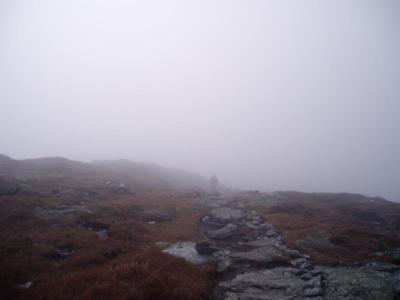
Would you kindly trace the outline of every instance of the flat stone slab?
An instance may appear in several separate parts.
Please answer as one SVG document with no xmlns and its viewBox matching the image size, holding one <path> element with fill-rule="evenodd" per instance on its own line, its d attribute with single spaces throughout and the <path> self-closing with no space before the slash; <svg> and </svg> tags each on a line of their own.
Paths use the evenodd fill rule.
<svg viewBox="0 0 400 300">
<path fill-rule="evenodd" d="M 196 249 L 196 244 L 195 242 L 187 241 L 188 242 L 184 242 L 173 244 L 168 247 L 161 252 L 164 252 L 182 258 L 189 262 L 196 264 L 202 264 L 210 261 L 212 258 L 206 256 L 200 255 L 198 253 Z"/>
<path fill-rule="evenodd" d="M 246 245 L 259 247 L 272 246 L 276 243 L 276 241 L 275 239 L 267 238 L 262 238 L 260 239 L 244 243 L 242 244 Z"/>
<path fill-rule="evenodd" d="M 264 263 L 283 263 L 287 262 L 286 258 L 283 256 L 283 252 L 275 247 L 273 246 L 265 246 L 246 252 L 235 252 L 230 254 L 230 257 L 236 259 L 242 260 L 246 260 L 251 262 Z"/>
<path fill-rule="evenodd" d="M 285 268 L 276 268 L 255 272 L 250 272 L 237 275 L 234 279 L 220 283 L 217 287 L 217 292 L 221 295 L 217 299 L 234 300 L 265 300 L 270 299 L 289 300 L 302 300 L 307 299 L 303 294 L 306 287 L 304 282 L 294 275 L 285 271 Z"/>
</svg>

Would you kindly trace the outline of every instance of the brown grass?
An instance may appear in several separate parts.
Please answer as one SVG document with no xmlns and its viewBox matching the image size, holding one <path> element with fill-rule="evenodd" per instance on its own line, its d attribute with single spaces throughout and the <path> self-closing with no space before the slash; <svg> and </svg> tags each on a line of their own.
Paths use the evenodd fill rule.
<svg viewBox="0 0 400 300">
<path fill-rule="evenodd" d="M 98 182 L 88 180 L 80 181 L 69 179 L 54 179 L 50 180 L 36 180 L 30 184 L 43 189 L 52 189 L 67 186 L 83 193 L 89 190 L 97 192 L 96 199 L 87 199 L 82 197 L 32 196 L 0 196 L 0 299 L 155 299 L 182 299 L 197 300 L 206 298 L 213 273 L 211 266 L 199 267 L 164 253 L 153 244 L 158 241 L 173 242 L 190 240 L 194 241 L 203 239 L 196 222 L 206 212 L 193 194 L 164 191 L 152 191 L 136 190 L 129 194 L 121 195 L 108 192 L 100 188 Z M 51 207 L 63 204 L 80 205 L 82 200 L 94 213 L 73 214 L 51 219 L 41 219 L 35 214 L 34 207 Z M 108 228 L 108 238 L 102 240 L 95 232 L 96 228 Z M 68 249 L 73 254 L 66 258 L 59 256 L 58 249 Z M 22 289 L 17 286 L 31 280 L 34 285 L 29 289 Z M 156 219 L 156 224 L 148 224 L 149 219 Z"/>
<path fill-rule="evenodd" d="M 355 219 L 351 214 L 356 208 L 361 217 L 376 217 L 369 211 L 375 211 L 382 215 L 389 214 L 387 220 L 395 219 L 393 214 L 397 212 L 390 208 L 390 204 L 382 202 L 374 203 L 356 203 L 349 201 L 320 201 L 316 199 L 294 199 L 269 206 L 261 206 L 257 209 L 267 220 L 275 225 L 291 248 L 297 249 L 310 255 L 317 263 L 328 264 L 347 263 L 359 261 L 366 261 L 372 259 L 376 260 L 391 261 L 387 256 L 376 256 L 375 253 L 383 251 L 388 248 L 400 246 L 400 235 L 393 223 L 384 223 L 376 227 L 368 225 L 368 219 Z M 321 231 L 330 235 L 330 241 L 331 245 L 323 247 L 307 247 L 296 242 Z"/>
</svg>

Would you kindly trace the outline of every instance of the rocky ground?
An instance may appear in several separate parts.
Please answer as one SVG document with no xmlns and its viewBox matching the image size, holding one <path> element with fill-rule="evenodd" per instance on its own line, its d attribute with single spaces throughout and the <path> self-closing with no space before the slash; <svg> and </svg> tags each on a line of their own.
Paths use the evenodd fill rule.
<svg viewBox="0 0 400 300">
<path fill-rule="evenodd" d="M 364 264 L 355 264 L 337 267 L 316 265 L 309 256 L 288 247 L 278 230 L 258 213 L 245 205 L 235 197 L 210 197 L 204 202 L 209 209 L 209 214 L 201 219 L 199 225 L 206 239 L 196 244 L 185 244 L 173 245 L 165 251 L 171 254 L 181 256 L 190 261 L 197 263 L 213 260 L 217 263 L 218 278 L 210 298 L 214 300 L 231 300 L 300 299 L 400 299 L 400 267 L 394 264 L 375 262 Z"/>
<path fill-rule="evenodd" d="M 216 300 L 285 299 L 400 299 L 400 204 L 376 197 L 342 193 L 304 193 L 291 191 L 266 193 L 254 191 L 222 191 L 225 196 L 207 197 L 208 192 L 197 188 L 208 181 L 192 176 L 188 187 L 187 173 L 120 161 L 98 165 L 89 165 L 58 158 L 18 161 L 0 155 L 0 299 L 86 299 Z M 165 176 L 176 179 L 165 181 Z"/>
</svg>

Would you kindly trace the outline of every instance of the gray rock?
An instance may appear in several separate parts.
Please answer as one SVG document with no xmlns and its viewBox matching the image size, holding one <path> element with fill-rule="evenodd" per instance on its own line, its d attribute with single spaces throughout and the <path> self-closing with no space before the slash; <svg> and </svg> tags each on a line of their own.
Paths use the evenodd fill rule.
<svg viewBox="0 0 400 300">
<path fill-rule="evenodd" d="M 231 264 L 231 259 L 229 257 L 225 256 L 219 256 L 217 259 L 217 269 L 216 267 L 217 272 L 221 273 L 227 271 L 229 268 Z"/>
<path fill-rule="evenodd" d="M 275 242 L 275 240 L 267 238 L 261 238 L 256 240 L 244 243 L 242 244 L 246 245 L 258 247 L 270 246 L 274 246 Z"/>
<path fill-rule="evenodd" d="M 295 258 L 299 258 L 303 256 L 302 255 L 298 250 L 288 249 L 287 248 L 286 253 L 290 256 Z"/>
<path fill-rule="evenodd" d="M 372 299 L 387 300 L 398 299 L 399 295 L 397 289 L 400 283 L 396 278 L 394 273 L 378 271 L 368 267 L 344 267 L 330 268 L 326 267 L 321 269 L 324 275 L 325 299 L 330 300 L 342 299 L 345 300 L 374 300 Z"/>
<path fill-rule="evenodd" d="M 204 216 L 201 220 L 201 222 L 206 222 L 211 218 L 208 216 Z"/>
<path fill-rule="evenodd" d="M 320 288 L 321 286 L 321 276 L 319 275 L 307 281 L 306 285 L 311 288 L 318 287 Z"/>
<path fill-rule="evenodd" d="M 228 224 L 222 228 L 215 230 L 209 231 L 206 233 L 209 238 L 214 239 L 224 239 L 229 237 L 234 234 L 238 227 L 237 225 L 231 223 L 229 224 Z"/>
<path fill-rule="evenodd" d="M 271 229 L 267 231 L 266 234 L 267 237 L 272 238 L 278 236 L 278 233 Z"/>
<path fill-rule="evenodd" d="M 317 269 L 314 269 L 309 272 L 314 276 L 322 275 L 321 274 L 321 270 Z"/>
<path fill-rule="evenodd" d="M 387 263 L 378 262 L 375 262 L 368 264 L 368 267 L 374 270 L 378 271 L 389 272 L 391 273 L 400 271 L 400 266 L 398 265 Z"/>
<path fill-rule="evenodd" d="M 303 295 L 304 283 L 294 275 L 289 275 L 285 272 L 285 268 L 275 268 L 273 269 L 246 273 L 238 275 L 232 280 L 223 282 L 218 285 L 217 289 L 223 295 L 223 299 L 230 300 L 261 300 L 274 299 L 287 300 L 291 299 L 298 300 L 306 299 Z"/>
<path fill-rule="evenodd" d="M 28 289 L 32 287 L 33 283 L 32 281 L 29 281 L 23 284 L 18 285 L 18 288 L 24 289 Z"/>
<path fill-rule="evenodd" d="M 209 242 L 207 241 L 200 241 L 202 242 L 197 242 L 195 246 L 197 252 L 201 255 L 210 255 L 215 252 L 217 251 L 217 249 L 211 246 Z"/>
<path fill-rule="evenodd" d="M 266 222 L 262 224 L 261 223 L 261 227 L 267 230 L 274 230 L 274 226 L 271 224 Z"/>
<path fill-rule="evenodd" d="M 115 193 L 120 194 L 124 194 L 129 193 L 129 189 L 125 184 L 120 182 L 116 182 L 112 180 L 108 180 L 105 184 L 105 187 L 109 190 Z"/>
<path fill-rule="evenodd" d="M 239 209 L 235 209 L 228 207 L 218 207 L 220 208 L 216 208 L 211 211 L 211 216 L 216 219 L 223 221 L 228 222 L 228 221 L 239 220 L 245 217 L 245 214 L 243 210 Z"/>
<path fill-rule="evenodd" d="M 303 280 L 309 280 L 313 278 L 314 277 L 311 273 L 308 272 L 303 274 L 301 276 L 302 281 Z"/>
<path fill-rule="evenodd" d="M 56 250 L 56 257 L 54 257 L 55 259 L 62 260 L 67 258 L 73 254 L 74 253 L 73 249 L 69 248 L 59 248 L 57 249 Z"/>
<path fill-rule="evenodd" d="M 302 269 L 312 269 L 312 265 L 311 264 L 308 260 L 309 259 L 303 258 L 297 258 L 299 259 L 292 260 L 290 263 L 295 267 Z"/>
<path fill-rule="evenodd" d="M 102 239 L 106 239 L 108 236 L 108 229 L 101 229 L 96 231 L 95 231 L 97 236 Z"/>
<path fill-rule="evenodd" d="M 231 258 L 239 260 L 243 260 L 256 263 L 273 263 L 282 264 L 287 263 L 286 259 L 283 255 L 282 251 L 272 246 L 265 246 L 246 252 L 235 252 L 230 255 Z"/>
<path fill-rule="evenodd" d="M 295 275 L 297 275 L 301 273 L 302 271 L 300 269 L 289 267 L 288 267 L 283 270 L 286 272 L 291 273 Z"/>
<path fill-rule="evenodd" d="M 304 296 L 309 297 L 321 296 L 322 294 L 322 289 L 319 287 L 315 287 L 313 288 L 306 288 L 303 293 Z"/>
<path fill-rule="evenodd" d="M 205 256 L 199 255 L 195 248 L 196 243 L 189 241 L 187 242 L 183 242 L 174 244 L 163 250 L 163 252 L 182 258 L 189 262 L 196 264 L 202 264 L 207 262 L 210 261 L 210 258 Z"/>
</svg>

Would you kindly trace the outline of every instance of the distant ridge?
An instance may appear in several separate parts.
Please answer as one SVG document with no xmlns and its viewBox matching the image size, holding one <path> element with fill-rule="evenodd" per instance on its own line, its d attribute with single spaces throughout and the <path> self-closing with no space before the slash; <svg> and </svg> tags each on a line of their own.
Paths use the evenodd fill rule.
<svg viewBox="0 0 400 300">
<path fill-rule="evenodd" d="M 208 181 L 202 176 L 185 171 L 176 169 L 168 168 L 146 163 L 132 161 L 124 159 L 110 161 L 106 160 L 102 161 L 95 161 L 91 163 L 85 163 L 61 157 L 49 157 L 19 160 L 13 159 L 5 155 L 0 154 L 0 176 L 20 178 L 85 177 L 112 178 L 120 180 L 130 184 L 134 184 L 154 189 L 193 190 L 202 190 L 208 188 Z"/>
</svg>

